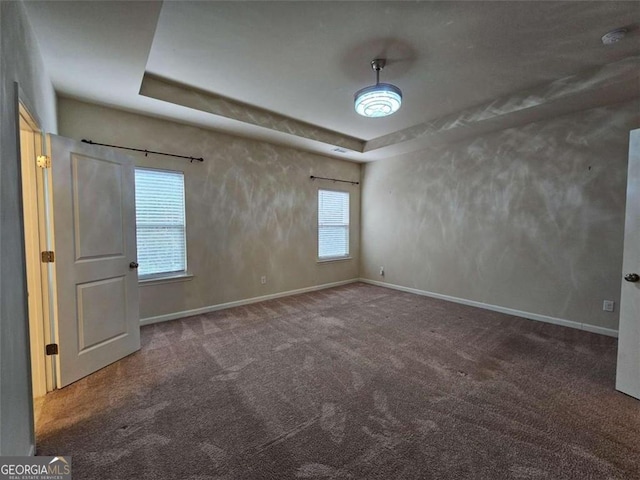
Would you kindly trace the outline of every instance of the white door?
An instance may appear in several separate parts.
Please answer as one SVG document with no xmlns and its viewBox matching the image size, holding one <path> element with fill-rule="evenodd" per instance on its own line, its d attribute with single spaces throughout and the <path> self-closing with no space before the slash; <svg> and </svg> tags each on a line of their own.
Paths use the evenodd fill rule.
<svg viewBox="0 0 640 480">
<path fill-rule="evenodd" d="M 55 307 L 59 350 L 57 367 L 58 387 L 63 387 L 116 361 L 140 348 L 138 285 L 137 280 L 134 183 L 134 167 L 131 159 L 112 149 L 80 143 L 63 137 L 49 135 L 49 150 L 51 158 L 51 202 L 53 207 L 54 267 Z"/>
<path fill-rule="evenodd" d="M 640 129 L 631 131 L 630 140 L 624 245 L 622 290 L 621 295 L 616 389 L 640 399 Z"/>
</svg>

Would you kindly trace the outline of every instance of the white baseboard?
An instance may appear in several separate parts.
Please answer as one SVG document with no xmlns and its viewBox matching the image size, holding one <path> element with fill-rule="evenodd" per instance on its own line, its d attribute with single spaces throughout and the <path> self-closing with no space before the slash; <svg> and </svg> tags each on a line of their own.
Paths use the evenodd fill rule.
<svg viewBox="0 0 640 480">
<path fill-rule="evenodd" d="M 446 295 L 364 278 L 335 282 L 272 294 L 194 309 L 141 319 L 140 322 L 141 326 L 193 316 L 234 307 L 246 305 L 263 301 L 330 288 L 360 281 L 365 283 L 415 294 L 439 299 L 516 316 L 532 320 L 573 328 L 617 338 L 618 334 L 617 330 L 592 325 L 554 317 L 522 311 L 514 309 Z"/>
<path fill-rule="evenodd" d="M 293 290 L 246 299 L 214 305 L 152 317 L 148 317 L 140 320 L 141 326 L 193 316 L 230 308 L 288 296 L 316 291 L 348 284 L 358 282 L 358 278 L 324 284 Z"/>
<path fill-rule="evenodd" d="M 444 300 L 466 305 L 476 307 L 538 321 L 573 328 L 617 338 L 618 334 L 617 330 L 592 325 L 554 317 L 547 316 L 489 304 L 431 292 L 384 282 L 377 281 L 364 278 L 359 278 L 361 282 L 402 291 Z"/>
</svg>

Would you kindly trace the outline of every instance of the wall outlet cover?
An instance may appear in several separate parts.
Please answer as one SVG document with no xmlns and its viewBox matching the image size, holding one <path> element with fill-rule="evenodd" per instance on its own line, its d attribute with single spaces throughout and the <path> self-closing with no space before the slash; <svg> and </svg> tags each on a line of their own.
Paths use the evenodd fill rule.
<svg viewBox="0 0 640 480">
<path fill-rule="evenodd" d="M 605 300 L 603 302 L 603 310 L 609 312 L 613 312 L 615 307 L 615 301 Z"/>
</svg>

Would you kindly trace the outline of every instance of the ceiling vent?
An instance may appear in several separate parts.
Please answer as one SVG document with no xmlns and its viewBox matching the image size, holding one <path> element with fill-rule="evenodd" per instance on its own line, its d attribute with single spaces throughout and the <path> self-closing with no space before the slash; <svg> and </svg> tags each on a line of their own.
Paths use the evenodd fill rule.
<svg viewBox="0 0 640 480">
<path fill-rule="evenodd" d="M 627 32 L 627 28 L 619 28 L 608 32 L 602 36 L 601 40 L 604 45 L 611 45 L 616 43 L 622 40 L 625 36 Z"/>
</svg>

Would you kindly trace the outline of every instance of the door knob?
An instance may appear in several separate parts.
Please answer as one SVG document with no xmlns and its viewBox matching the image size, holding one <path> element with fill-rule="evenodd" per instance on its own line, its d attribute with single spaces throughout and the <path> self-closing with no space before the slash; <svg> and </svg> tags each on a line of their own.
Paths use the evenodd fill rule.
<svg viewBox="0 0 640 480">
<path fill-rule="evenodd" d="M 633 282 L 634 283 L 640 281 L 640 275 L 639 275 L 636 273 L 629 273 L 624 276 L 624 279 L 629 282 Z"/>
<path fill-rule="evenodd" d="M 139 266 L 140 265 L 136 262 L 131 262 L 129 265 L 130 269 L 137 269 Z"/>
</svg>

